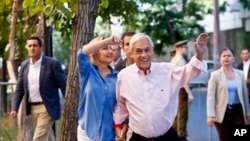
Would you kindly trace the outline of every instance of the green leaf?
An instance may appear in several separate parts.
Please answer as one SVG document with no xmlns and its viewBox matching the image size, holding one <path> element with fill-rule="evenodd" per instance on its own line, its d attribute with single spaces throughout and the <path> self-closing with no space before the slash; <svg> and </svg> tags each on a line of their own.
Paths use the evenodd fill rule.
<svg viewBox="0 0 250 141">
<path fill-rule="evenodd" d="M 50 15 L 53 11 L 53 6 L 51 5 L 46 5 L 46 6 L 43 11 L 45 14 L 46 15 Z"/>
<path fill-rule="evenodd" d="M 60 0 L 61 3 L 71 2 L 70 1 L 66 0 Z"/>
<path fill-rule="evenodd" d="M 54 4 L 53 0 L 47 0 L 45 1 L 46 5 L 53 5 Z"/>
<path fill-rule="evenodd" d="M 63 6 L 59 9 L 57 10 L 59 10 L 63 13 L 66 14 L 71 12 L 71 10 Z"/>
<path fill-rule="evenodd" d="M 53 16 L 50 16 L 49 19 L 46 20 L 46 26 L 48 26 L 53 22 L 54 18 Z"/>
<path fill-rule="evenodd" d="M 71 9 L 67 8 L 66 8 L 64 4 L 60 2 L 57 2 L 55 5 L 56 9 L 60 11 L 64 14 L 67 14 L 71 12 Z"/>
<path fill-rule="evenodd" d="M 102 0 L 101 5 L 102 7 L 107 9 L 109 6 L 109 0 Z"/>
<path fill-rule="evenodd" d="M 3 8 L 6 6 L 11 5 L 9 4 L 13 1 L 11 0 L 1 0 L 0 3 L 0 7 Z"/>
<path fill-rule="evenodd" d="M 38 13 L 41 12 L 41 8 L 37 7 L 29 7 L 29 12 L 30 16 L 33 16 Z"/>
<path fill-rule="evenodd" d="M 24 0 L 22 6 L 24 8 L 26 8 L 32 5 L 32 0 Z"/>
</svg>

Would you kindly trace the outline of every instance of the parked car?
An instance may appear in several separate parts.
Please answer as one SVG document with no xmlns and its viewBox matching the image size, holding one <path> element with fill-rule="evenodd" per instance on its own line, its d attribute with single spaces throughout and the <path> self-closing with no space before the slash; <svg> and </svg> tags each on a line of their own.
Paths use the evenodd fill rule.
<svg viewBox="0 0 250 141">
<path fill-rule="evenodd" d="M 191 81 L 189 83 L 190 88 L 201 87 L 207 87 L 208 81 L 210 77 L 211 71 L 212 73 L 215 69 L 215 62 L 212 60 L 205 60 L 203 61 L 207 63 L 207 72 L 201 72 L 201 74 L 197 77 Z M 218 64 L 219 66 L 221 65 L 219 64 Z"/>
</svg>

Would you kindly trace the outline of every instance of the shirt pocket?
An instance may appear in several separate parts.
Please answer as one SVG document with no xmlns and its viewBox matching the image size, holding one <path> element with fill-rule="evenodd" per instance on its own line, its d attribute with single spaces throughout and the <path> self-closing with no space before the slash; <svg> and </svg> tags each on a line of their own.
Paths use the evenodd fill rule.
<svg viewBox="0 0 250 141">
<path fill-rule="evenodd" d="M 159 104 L 161 105 L 164 104 L 166 105 L 167 102 L 168 104 L 168 97 L 166 89 L 160 88 L 153 90 L 152 96 L 152 100 L 156 101 L 154 102 Z"/>
</svg>

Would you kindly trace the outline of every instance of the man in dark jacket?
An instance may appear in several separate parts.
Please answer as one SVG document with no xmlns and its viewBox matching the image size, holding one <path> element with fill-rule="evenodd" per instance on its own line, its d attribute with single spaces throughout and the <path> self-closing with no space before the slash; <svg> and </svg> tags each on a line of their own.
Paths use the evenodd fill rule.
<svg viewBox="0 0 250 141">
<path fill-rule="evenodd" d="M 47 56 L 43 56 L 43 52 L 42 43 L 41 39 L 37 37 L 32 37 L 27 40 L 28 48 L 28 54 L 30 58 L 21 63 L 21 69 L 19 73 L 15 94 L 13 98 L 12 105 L 12 110 L 10 114 L 11 118 L 16 118 L 19 107 L 22 100 L 24 98 L 26 110 L 27 115 L 31 114 L 32 120 L 33 125 L 35 130 L 34 132 L 33 141 L 53 141 L 55 140 L 52 128 L 54 121 L 60 118 L 61 110 L 60 106 L 59 93 L 59 87 L 62 92 L 64 96 L 65 92 L 66 84 L 66 77 L 59 62 Z"/>
<path fill-rule="evenodd" d="M 250 58 L 249 60 L 250 56 L 250 53 L 248 48 L 245 48 L 241 50 L 240 56 L 242 60 L 242 62 L 238 65 L 238 69 L 243 70 L 244 74 L 248 89 L 249 98 L 250 100 Z"/>
<path fill-rule="evenodd" d="M 121 39 L 123 43 L 122 44 L 122 49 L 124 53 L 125 51 L 126 57 L 126 58 L 116 65 L 115 68 L 118 72 L 119 71 L 128 66 L 134 63 L 134 62 L 131 56 L 131 52 L 130 54 L 131 51 L 129 47 L 129 43 L 131 38 L 135 33 L 136 32 L 126 32 L 122 35 Z"/>
</svg>

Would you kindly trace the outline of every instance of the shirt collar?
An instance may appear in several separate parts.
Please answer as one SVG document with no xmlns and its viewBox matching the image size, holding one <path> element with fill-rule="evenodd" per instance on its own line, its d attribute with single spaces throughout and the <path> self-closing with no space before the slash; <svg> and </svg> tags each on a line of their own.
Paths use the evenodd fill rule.
<svg viewBox="0 0 250 141">
<path fill-rule="evenodd" d="M 249 62 L 250 59 L 246 60 L 248 61 L 243 61 L 243 63 L 244 65 L 249 64 L 250 60 Z"/>
<path fill-rule="evenodd" d="M 116 65 L 123 59 L 121 57 L 117 59 L 114 63 Z"/>
<path fill-rule="evenodd" d="M 38 61 L 37 61 L 33 64 L 32 61 L 31 57 L 30 60 L 30 64 L 31 64 L 36 65 L 37 64 L 41 64 L 42 60 L 42 56 L 44 55 L 41 55 Z"/>
<path fill-rule="evenodd" d="M 141 70 L 137 67 L 136 63 L 132 64 L 131 66 L 135 72 L 140 73 L 138 72 L 142 72 L 142 70 Z M 150 67 L 147 71 L 147 74 L 151 73 L 154 67 L 154 64 L 155 63 L 151 62 L 151 66 Z"/>
<path fill-rule="evenodd" d="M 111 74 L 117 74 L 118 72 L 118 71 L 114 69 L 109 65 L 108 64 L 108 68 L 111 70 Z M 98 71 L 99 71 L 97 66 L 93 64 L 93 67 Z"/>
</svg>

